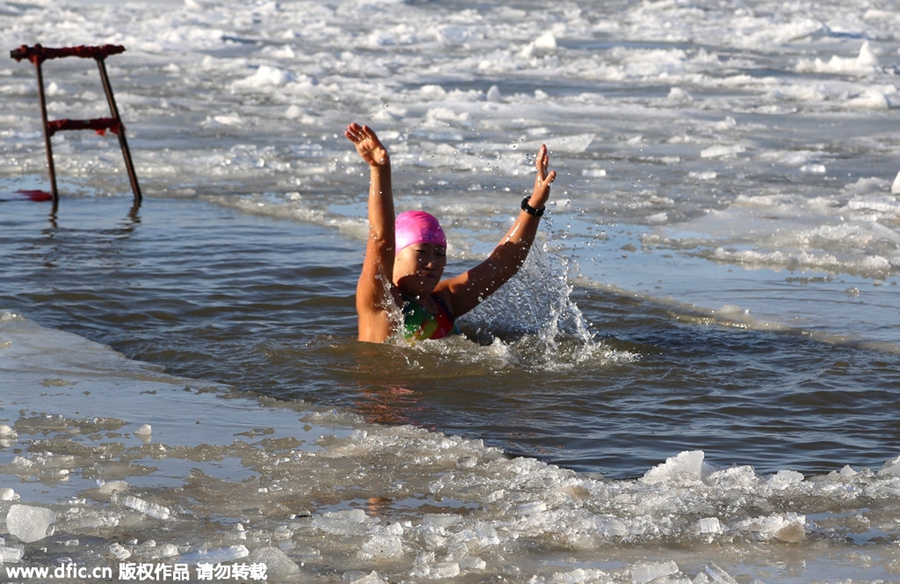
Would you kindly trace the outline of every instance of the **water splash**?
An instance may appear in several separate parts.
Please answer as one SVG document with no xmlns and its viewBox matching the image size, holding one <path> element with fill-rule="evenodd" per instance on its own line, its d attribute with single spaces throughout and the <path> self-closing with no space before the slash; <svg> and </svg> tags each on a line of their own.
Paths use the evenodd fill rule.
<svg viewBox="0 0 900 584">
<path fill-rule="evenodd" d="M 534 246 L 518 274 L 469 314 L 460 319 L 460 326 L 469 337 L 480 344 L 495 347 L 498 343 L 506 346 L 509 359 L 519 365 L 542 370 L 570 369 L 584 363 L 634 361 L 637 355 L 614 350 L 598 339 L 578 306 L 571 298 L 572 288 L 570 273 L 574 265 L 568 258 L 548 251 L 552 241 L 540 246 Z"/>
<path fill-rule="evenodd" d="M 544 341 L 551 342 L 561 335 L 573 336 L 585 342 L 590 342 L 592 335 L 580 310 L 570 298 L 571 289 L 568 276 L 568 262 L 562 257 L 549 254 L 545 246 L 535 245 L 518 274 L 469 314 L 461 319 L 461 325 L 472 331 L 472 337 L 481 342 L 489 342 L 496 338 L 506 339 L 526 335 L 537 335 Z"/>
</svg>

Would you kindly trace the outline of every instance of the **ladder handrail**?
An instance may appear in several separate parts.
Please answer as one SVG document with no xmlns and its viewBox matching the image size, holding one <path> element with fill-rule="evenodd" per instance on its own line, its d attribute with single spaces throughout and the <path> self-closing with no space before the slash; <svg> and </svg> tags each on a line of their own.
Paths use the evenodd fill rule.
<svg viewBox="0 0 900 584">
<path fill-rule="evenodd" d="M 49 48 L 37 44 L 32 47 L 24 45 L 10 52 L 10 56 L 17 61 L 28 60 L 35 65 L 48 165 L 52 192 L 53 214 L 57 211 L 59 197 L 50 137 L 59 131 L 92 129 L 101 133 L 109 130 L 117 135 L 123 155 L 134 196 L 135 206 L 139 205 L 142 199 L 142 194 L 139 186 L 125 135 L 125 130 L 112 91 L 105 65 L 105 57 L 125 52 L 125 47 L 120 45 L 85 46 Z M 110 111 L 112 117 L 83 120 L 58 119 L 60 120 L 48 120 L 42 70 L 42 63 L 46 60 L 66 57 L 93 58 L 97 63 L 102 83 Z"/>
<path fill-rule="evenodd" d="M 24 45 L 11 51 L 11 57 L 17 61 L 27 59 L 33 63 L 42 62 L 46 60 L 69 57 L 104 59 L 108 56 L 123 53 L 126 47 L 120 45 L 84 46 L 53 48 L 47 48 L 37 44 L 32 47 Z"/>
</svg>

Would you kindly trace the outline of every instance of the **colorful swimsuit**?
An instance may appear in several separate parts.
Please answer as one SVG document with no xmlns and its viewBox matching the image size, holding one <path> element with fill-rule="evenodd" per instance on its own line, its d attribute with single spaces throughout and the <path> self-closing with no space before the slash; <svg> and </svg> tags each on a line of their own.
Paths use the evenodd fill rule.
<svg viewBox="0 0 900 584">
<path fill-rule="evenodd" d="M 415 340 L 438 339 L 455 334 L 461 334 L 450 311 L 438 296 L 432 296 L 439 308 L 439 314 L 433 314 L 414 301 L 404 296 L 404 304 L 402 310 L 404 321 L 404 337 L 408 340 Z"/>
</svg>

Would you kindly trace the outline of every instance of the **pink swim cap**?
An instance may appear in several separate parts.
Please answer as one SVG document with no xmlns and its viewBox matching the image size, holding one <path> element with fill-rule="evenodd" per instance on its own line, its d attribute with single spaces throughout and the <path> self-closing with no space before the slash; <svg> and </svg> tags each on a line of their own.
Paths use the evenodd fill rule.
<svg viewBox="0 0 900 584">
<path fill-rule="evenodd" d="M 424 243 L 442 246 L 446 246 L 446 237 L 437 219 L 425 211 L 406 211 L 397 216 L 395 223 L 396 253 L 413 244 Z"/>
</svg>

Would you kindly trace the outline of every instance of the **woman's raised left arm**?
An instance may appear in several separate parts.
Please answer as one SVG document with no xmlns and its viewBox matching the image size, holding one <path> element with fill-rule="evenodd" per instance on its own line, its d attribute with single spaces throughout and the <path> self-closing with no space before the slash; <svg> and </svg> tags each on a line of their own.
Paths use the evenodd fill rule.
<svg viewBox="0 0 900 584">
<path fill-rule="evenodd" d="M 487 259 L 475 267 L 460 275 L 441 282 L 438 290 L 446 290 L 449 295 L 453 314 L 458 317 L 468 312 L 493 293 L 516 274 L 526 259 L 535 238 L 540 220 L 550 196 L 550 186 L 556 177 L 556 171 L 549 171 L 549 156 L 546 146 L 542 145 L 535 159 L 536 174 L 532 194 L 522 200 L 521 209 L 511 227 Z"/>
</svg>

